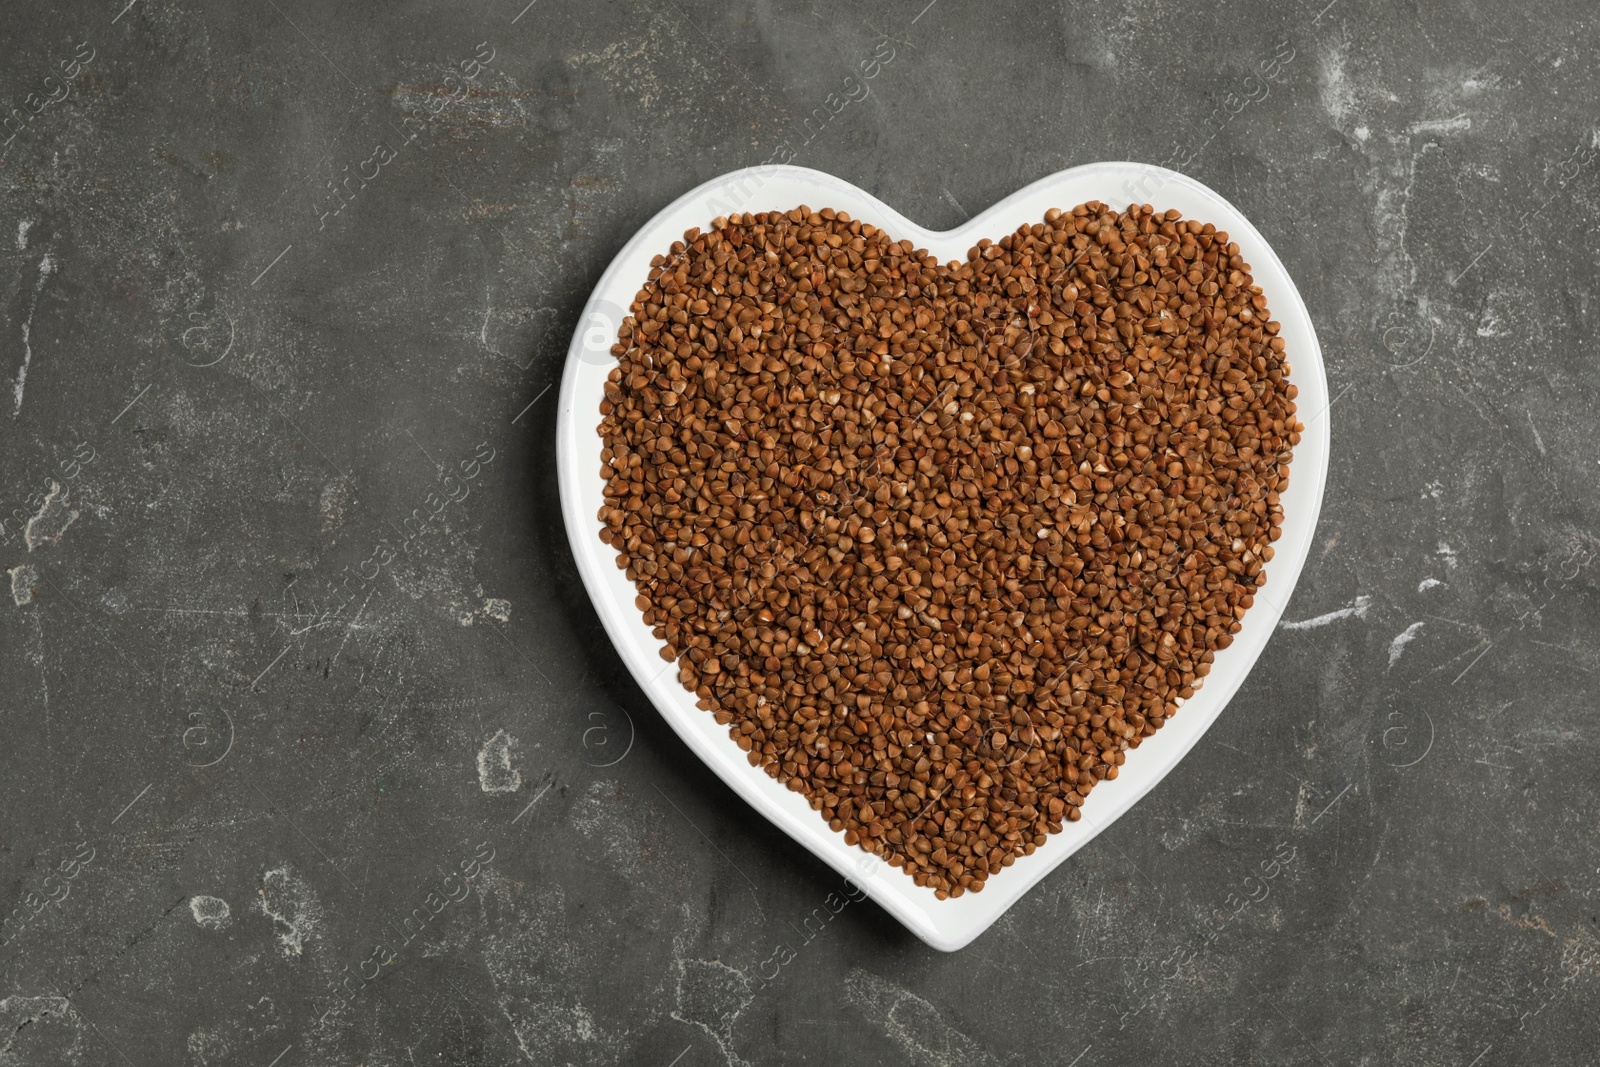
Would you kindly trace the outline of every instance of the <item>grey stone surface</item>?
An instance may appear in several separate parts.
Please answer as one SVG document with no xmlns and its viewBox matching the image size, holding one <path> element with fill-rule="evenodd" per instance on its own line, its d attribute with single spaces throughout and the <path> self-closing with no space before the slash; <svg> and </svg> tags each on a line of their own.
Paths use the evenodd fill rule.
<svg viewBox="0 0 1600 1067">
<path fill-rule="evenodd" d="M 1589 4 L 1179 3 L 658 3 L 99 0 L 7 10 L 0 107 L 0 503 L 0 858 L 0 1063 L 276 1065 L 456 1063 L 801 1064 L 1578 1064 L 1600 1059 L 1600 775 L 1597 771 L 1596 258 L 1600 245 L 1596 8 Z M 701 768 L 629 681 L 585 600 L 558 520 L 552 386 L 588 288 L 630 232 L 685 189 L 783 147 L 939 228 L 1058 168 L 1105 158 L 1170 161 L 1227 195 L 1272 240 L 1308 299 L 1330 363 L 1334 455 L 1316 549 L 1280 630 L 1218 726 L 1155 793 L 960 954 L 929 951 L 871 904 L 853 904 L 807 941 L 803 922 L 839 883 Z M 827 101 L 883 42 L 893 56 L 837 115 Z"/>
</svg>

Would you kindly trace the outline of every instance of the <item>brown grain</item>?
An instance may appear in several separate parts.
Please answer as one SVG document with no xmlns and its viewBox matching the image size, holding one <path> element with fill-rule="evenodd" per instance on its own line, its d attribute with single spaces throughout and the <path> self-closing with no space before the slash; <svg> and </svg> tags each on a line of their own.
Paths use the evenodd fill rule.
<svg viewBox="0 0 1600 1067">
<path fill-rule="evenodd" d="M 1077 819 L 1085 795 L 1193 694 L 1240 626 L 1282 526 L 1281 496 L 1299 431 L 1283 343 L 1236 244 L 1213 226 L 1136 204 L 1123 213 L 1094 202 L 1046 217 L 949 265 L 841 212 L 805 209 L 722 218 L 658 256 L 622 327 L 602 409 L 603 536 L 639 591 L 638 606 L 687 686 L 756 765 L 809 800 L 832 828 L 943 896 L 961 896 Z"/>
</svg>

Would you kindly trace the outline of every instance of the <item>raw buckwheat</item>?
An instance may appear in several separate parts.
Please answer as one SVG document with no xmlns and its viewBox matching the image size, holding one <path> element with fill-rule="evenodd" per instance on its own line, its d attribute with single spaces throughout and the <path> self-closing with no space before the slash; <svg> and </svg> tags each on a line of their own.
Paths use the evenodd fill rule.
<svg viewBox="0 0 1600 1067">
<path fill-rule="evenodd" d="M 978 245 L 949 265 L 841 212 L 805 208 L 720 218 L 658 256 L 621 329 L 601 409 L 605 490 L 601 534 L 638 590 L 637 605 L 686 685 L 756 765 L 807 798 L 831 827 L 944 897 L 962 895 L 1078 818 L 1083 797 L 1198 688 L 1251 605 L 1282 520 L 1280 497 L 1300 432 L 1282 339 L 1238 246 L 1212 226 L 1138 204 L 1120 212 L 1094 201 Z"/>
</svg>

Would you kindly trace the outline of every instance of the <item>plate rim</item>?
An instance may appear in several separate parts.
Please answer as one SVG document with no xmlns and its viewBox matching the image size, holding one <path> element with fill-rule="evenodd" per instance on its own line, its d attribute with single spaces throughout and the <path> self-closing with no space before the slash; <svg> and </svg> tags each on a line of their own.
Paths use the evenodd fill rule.
<svg viewBox="0 0 1600 1067">
<path fill-rule="evenodd" d="M 658 211 L 623 244 L 589 294 L 570 343 L 558 393 L 557 464 L 563 523 L 585 591 L 621 660 L 654 707 L 703 763 L 759 814 L 855 885 L 932 948 L 952 952 L 970 943 L 1063 862 L 1135 806 L 1179 764 L 1225 709 L 1262 654 L 1297 584 L 1320 518 L 1330 454 L 1326 371 L 1314 324 L 1291 274 L 1249 218 L 1220 194 L 1190 176 L 1151 164 L 1102 160 L 1057 171 L 1014 191 L 949 231 L 928 230 L 852 182 L 812 168 L 773 164 L 735 169 L 692 188 Z M 610 366 L 585 360 L 587 325 L 605 303 L 626 312 L 648 271 L 648 264 L 630 281 L 642 249 L 665 250 L 692 225 L 707 230 L 714 218 L 735 212 L 780 209 L 750 201 L 770 186 L 810 188 L 817 196 L 791 201 L 787 207 L 839 207 L 821 198 L 834 194 L 856 202 L 844 210 L 920 247 L 950 246 L 982 235 L 998 239 L 1033 217 L 1017 214 L 1018 206 L 1058 188 L 1098 179 L 1120 179 L 1124 192 L 1177 187 L 1225 217 L 1204 217 L 1239 243 L 1258 285 L 1265 268 L 1279 292 L 1268 295 L 1273 316 L 1283 329 L 1303 330 L 1302 346 L 1290 351 L 1291 381 L 1298 388 L 1297 417 L 1307 426 L 1292 463 L 1289 493 L 1303 497 L 1302 485 L 1313 484 L 1309 502 L 1298 503 L 1292 546 L 1289 508 L 1268 574 L 1234 644 L 1218 653 L 1205 686 L 1181 706 L 1188 718 L 1174 717 L 1136 751 L 1161 750 L 1161 756 L 1096 787 L 1085 801 L 1082 818 L 987 882 L 983 891 L 944 902 L 878 857 L 849 845 L 798 795 L 745 760 L 745 755 L 678 682 L 675 670 L 653 651 L 661 649 L 630 598 L 619 605 L 605 581 L 616 567 L 614 550 L 599 540 L 600 521 L 584 503 L 584 481 L 603 487 L 599 474 L 599 410 L 579 412 L 575 401 L 586 376 L 604 376 Z M 1052 205 L 1067 210 L 1092 198 L 1116 204 L 1116 197 L 1097 194 Z M 581 449 L 583 434 L 592 438 L 593 472 L 582 470 L 592 457 Z M 691 208 L 713 212 L 683 226 L 683 214 Z M 1254 647 L 1247 660 L 1228 653 L 1243 649 L 1247 632 Z M 638 649 L 641 631 L 654 659 L 646 660 Z M 953 255 L 937 252 L 940 263 L 965 255 L 964 248 Z M 1323 403 L 1308 419 L 1310 399 Z M 1166 734 L 1178 745 L 1156 743 Z"/>
</svg>

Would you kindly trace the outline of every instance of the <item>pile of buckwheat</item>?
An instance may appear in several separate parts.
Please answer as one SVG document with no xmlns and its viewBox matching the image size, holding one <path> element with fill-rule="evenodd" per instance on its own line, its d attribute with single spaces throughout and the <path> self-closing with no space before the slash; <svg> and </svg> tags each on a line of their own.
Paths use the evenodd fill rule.
<svg viewBox="0 0 1600 1067">
<path fill-rule="evenodd" d="M 730 215 L 658 256 L 621 329 L 602 407 L 603 536 L 640 593 L 636 602 L 682 679 L 756 766 L 804 795 L 832 828 L 946 898 L 973 889 L 1079 817 L 1085 795 L 1193 694 L 1251 606 L 1282 521 L 1280 498 L 1300 432 L 1282 339 L 1238 246 L 1212 226 L 1138 204 L 1121 213 L 1094 201 L 978 246 L 950 265 L 832 209 Z"/>
</svg>

